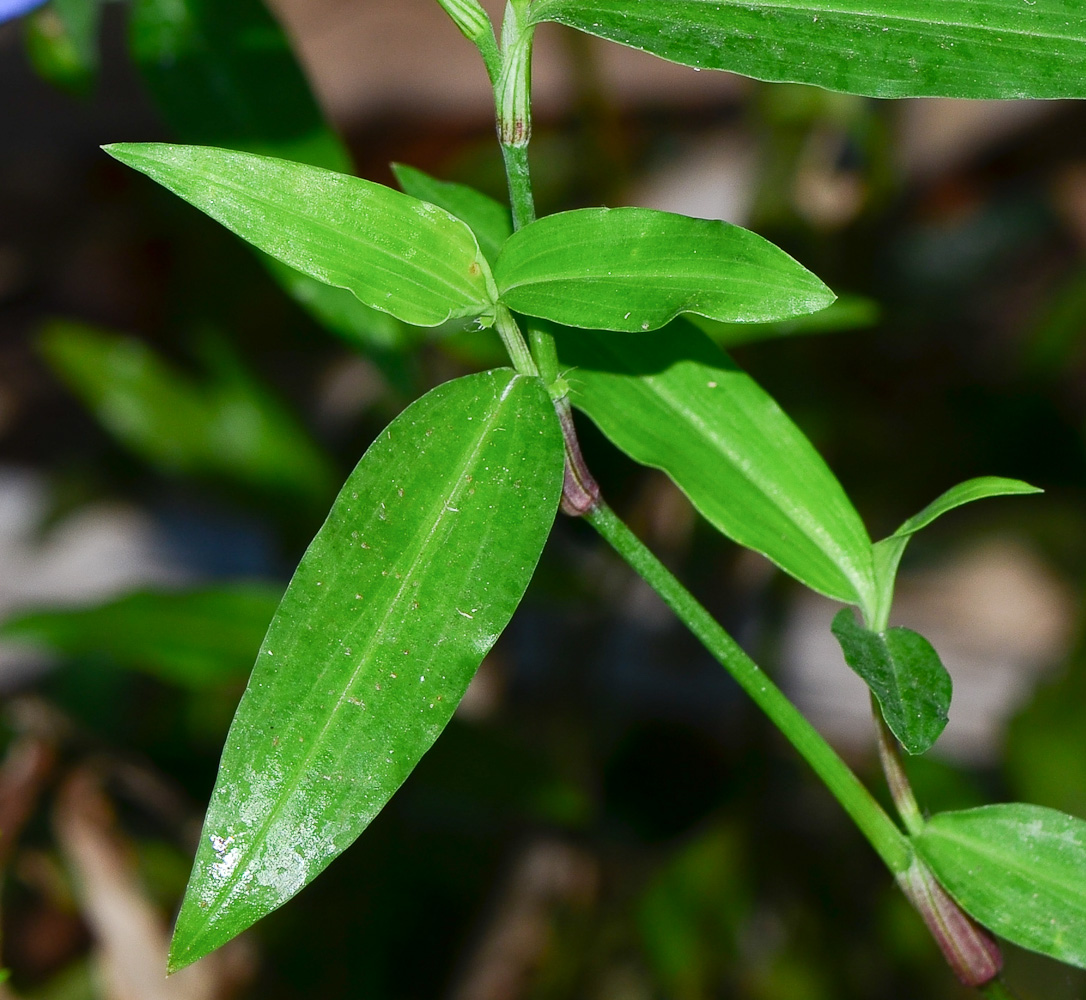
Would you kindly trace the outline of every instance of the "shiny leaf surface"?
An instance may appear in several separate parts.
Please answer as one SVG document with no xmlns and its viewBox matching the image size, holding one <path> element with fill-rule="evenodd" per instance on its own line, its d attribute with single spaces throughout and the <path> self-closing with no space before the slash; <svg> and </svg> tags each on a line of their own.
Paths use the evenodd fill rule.
<svg viewBox="0 0 1086 1000">
<path fill-rule="evenodd" d="M 876 97 L 1053 98 L 1086 97 L 1086 10 L 1072 0 L 859 0 L 572 0 L 537 0 L 530 15 L 534 22 L 557 22 L 691 66 L 732 71 L 766 81 L 806 83 L 834 90 Z"/>
<path fill-rule="evenodd" d="M 859 517 L 835 477 L 807 439 L 766 392 L 702 334 L 687 323 L 678 320 L 661 333 L 622 336 L 564 329 L 556 331 L 561 364 L 573 366 L 567 377 L 573 404 L 588 414 L 610 440 L 638 462 L 664 470 L 717 529 L 740 544 L 760 552 L 808 586 L 844 602 L 866 604 L 873 590 L 869 539 Z"/>
<path fill-rule="evenodd" d="M 730 224 L 639 208 L 598 209 L 564 212 L 539 219 L 515 233 L 503 247 L 493 270 L 501 299 L 511 310 L 572 326 L 628 332 L 655 330 L 684 312 L 730 322 L 768 322 L 817 311 L 832 303 L 835 295 L 812 273 L 759 235 Z"/>
<path fill-rule="evenodd" d="M 468 226 L 446 211 L 376 183 L 299 163 L 216 148 L 162 144 L 116 144 L 104 148 L 114 157 L 149 176 L 282 263 L 327 284 L 352 291 L 362 303 L 418 326 L 435 326 L 455 317 L 476 317 L 492 313 L 489 269 Z"/>
<path fill-rule="evenodd" d="M 524 593 L 551 527 L 561 490 L 564 450 L 552 404 L 541 382 L 500 369 L 446 383 L 415 402 L 382 433 L 353 472 L 299 566 L 270 627 L 231 728 L 174 938 L 170 967 L 181 968 L 228 940 L 299 891 L 364 830 L 443 730 L 484 655 L 498 638 Z"/>
</svg>

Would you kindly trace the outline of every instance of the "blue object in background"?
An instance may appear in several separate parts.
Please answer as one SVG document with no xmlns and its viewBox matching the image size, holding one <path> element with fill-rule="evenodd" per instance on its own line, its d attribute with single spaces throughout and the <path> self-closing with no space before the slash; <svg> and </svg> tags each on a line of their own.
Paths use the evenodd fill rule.
<svg viewBox="0 0 1086 1000">
<path fill-rule="evenodd" d="M 27 13 L 36 8 L 43 5 L 46 0 L 0 0 L 0 23 L 4 22 Z"/>
</svg>

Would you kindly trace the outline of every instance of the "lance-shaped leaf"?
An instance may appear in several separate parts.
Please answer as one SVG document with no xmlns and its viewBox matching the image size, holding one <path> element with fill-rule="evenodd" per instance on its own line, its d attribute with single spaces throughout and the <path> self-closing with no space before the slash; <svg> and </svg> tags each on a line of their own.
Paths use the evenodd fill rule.
<svg viewBox="0 0 1086 1000">
<path fill-rule="evenodd" d="M 917 851 L 935 873 L 941 883 L 965 910 L 995 933 L 1023 947 L 1086 969 L 1086 821 L 1052 809 L 1021 803 L 992 805 L 934 815 L 913 840 Z"/>
<path fill-rule="evenodd" d="M 930 749 L 947 724 L 952 691 L 952 682 L 936 651 L 924 637 L 909 629 L 897 627 L 878 632 L 868 630 L 857 623 L 851 609 L 842 609 L 833 619 L 832 630 L 841 645 L 846 663 L 862 678 L 877 698 L 887 724 L 909 754 L 921 754 Z"/>
<path fill-rule="evenodd" d="M 469 186 L 437 179 L 416 168 L 404 164 L 394 163 L 391 168 L 397 180 L 407 194 L 439 206 L 469 225 L 488 261 L 493 265 L 502 246 L 513 232 L 511 214 L 507 207 L 489 196 Z"/>
<path fill-rule="evenodd" d="M 531 11 L 532 22 L 554 21 L 691 66 L 732 71 L 763 80 L 814 84 L 828 89 L 876 97 L 1063 98 L 1086 97 L 1086 9 L 1068 0 L 867 0 L 537 0 Z"/>
<path fill-rule="evenodd" d="M 516 232 L 504 245 L 493 270 L 502 301 L 514 311 L 572 326 L 630 332 L 657 329 L 684 312 L 730 322 L 768 322 L 817 311 L 832 303 L 835 295 L 814 275 L 764 238 L 734 225 L 642 208 L 597 208 L 565 212 L 544 217 Z"/>
<path fill-rule="evenodd" d="M 541 381 L 500 369 L 447 383 L 411 405 L 377 439 L 351 474 L 324 524 L 303 558 L 271 624 L 230 731 L 171 949 L 171 968 L 183 967 L 226 941 L 295 894 L 363 831 L 445 727 L 483 656 L 501 633 L 524 593 L 550 529 L 561 491 L 564 448 L 553 408 Z"/>
<path fill-rule="evenodd" d="M 918 513 L 906 521 L 891 535 L 874 545 L 874 558 L 878 600 L 874 616 L 868 620 L 877 631 L 885 628 L 890 610 L 897 571 L 903 552 L 913 534 L 930 524 L 944 513 L 975 500 L 998 496 L 1033 494 L 1044 491 L 1020 480 L 990 476 L 975 478 L 961 483 L 943 493 Z"/>
<path fill-rule="evenodd" d="M 588 414 L 613 443 L 637 461 L 665 471 L 714 527 L 740 544 L 760 552 L 808 586 L 837 599 L 867 606 L 873 593 L 870 543 L 864 525 L 837 480 L 808 440 L 766 392 L 699 331 L 678 320 L 661 333 L 623 337 L 578 330 L 556 330 L 560 361 L 574 367 L 567 376 L 573 404 Z"/>
<path fill-rule="evenodd" d="M 135 0 L 130 11 L 130 50 L 157 107 L 178 140 L 185 143 L 222 147 L 295 160 L 346 173 L 352 172 L 351 158 L 342 142 L 324 118 L 284 32 L 261 0 L 232 0 L 227 5 L 213 0 Z M 287 292 L 325 326 L 353 344 L 361 342 L 372 349 L 385 350 L 401 346 L 409 334 L 401 323 L 364 305 L 347 290 L 327 285 L 261 254 L 272 273 Z"/>
<path fill-rule="evenodd" d="M 416 326 L 435 326 L 456 317 L 491 317 L 493 310 L 490 270 L 469 227 L 444 210 L 374 182 L 290 161 L 215 148 L 148 143 L 104 146 L 112 156 L 149 176 L 282 263 L 330 285 L 350 290 L 365 304 Z"/>
</svg>

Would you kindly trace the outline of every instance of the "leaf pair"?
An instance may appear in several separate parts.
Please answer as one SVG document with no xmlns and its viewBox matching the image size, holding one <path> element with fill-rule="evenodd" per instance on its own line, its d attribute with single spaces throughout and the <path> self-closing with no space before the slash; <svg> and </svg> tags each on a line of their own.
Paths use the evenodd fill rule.
<svg viewBox="0 0 1086 1000">
<path fill-rule="evenodd" d="M 413 325 L 434 327 L 459 318 L 490 325 L 499 302 L 518 312 L 563 323 L 618 331 L 655 330 L 685 311 L 728 322 L 768 322 L 814 311 L 831 303 L 834 297 L 822 282 L 778 248 L 740 227 L 638 208 L 581 210 L 546 217 L 510 236 L 499 249 L 489 244 L 493 269 L 470 226 L 437 205 L 368 181 L 299 163 L 228 150 L 160 144 L 118 144 L 105 148 L 115 157 L 156 180 L 280 262 L 322 283 L 349 290 L 364 304 Z"/>
</svg>

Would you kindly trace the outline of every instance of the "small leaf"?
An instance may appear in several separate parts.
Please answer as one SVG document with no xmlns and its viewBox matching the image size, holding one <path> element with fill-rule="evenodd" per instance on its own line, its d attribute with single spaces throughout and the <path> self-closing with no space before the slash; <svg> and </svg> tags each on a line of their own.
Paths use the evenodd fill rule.
<svg viewBox="0 0 1086 1000">
<path fill-rule="evenodd" d="M 513 232 L 510 210 L 498 201 L 466 185 L 436 179 L 416 168 L 394 162 L 391 168 L 404 193 L 439 206 L 469 225 L 488 261 L 494 263 L 502 246 Z"/>
<path fill-rule="evenodd" d="M 564 212 L 539 219 L 515 233 L 502 248 L 494 272 L 502 301 L 512 310 L 570 326 L 631 332 L 657 329 L 686 311 L 727 322 L 768 322 L 816 311 L 830 305 L 835 296 L 819 279 L 778 248 L 754 233 L 729 224 L 640 208 L 600 208 Z"/>
<path fill-rule="evenodd" d="M 913 840 L 917 851 L 955 900 L 981 924 L 1012 943 L 1086 969 L 1086 822 L 1052 809 L 1014 802 L 934 815 Z"/>
<path fill-rule="evenodd" d="M 377 439 L 354 470 L 303 558 L 272 622 L 229 734 L 173 942 L 170 963 L 175 971 L 219 946 L 300 891 L 364 830 L 442 732 L 480 662 L 510 619 L 527 586 L 554 518 L 562 486 L 563 444 L 553 406 L 541 381 L 501 369 L 447 382 L 411 405 Z"/>
<path fill-rule="evenodd" d="M 215 148 L 147 143 L 103 147 L 114 157 L 149 176 L 276 259 L 326 284 L 349 289 L 365 304 L 416 326 L 436 326 L 452 318 L 490 316 L 493 311 L 489 269 L 468 226 L 442 209 L 370 181 L 286 160 Z"/>
<path fill-rule="evenodd" d="M 898 566 L 907 544 L 912 535 L 949 511 L 975 500 L 999 496 L 1033 494 L 1043 491 L 1020 480 L 989 476 L 971 479 L 949 489 L 904 523 L 891 535 L 875 544 L 874 557 L 878 597 L 877 611 L 869 621 L 876 629 L 884 628 L 889 615 Z"/>
<path fill-rule="evenodd" d="M 952 691 L 952 681 L 933 647 L 923 636 L 909 629 L 896 627 L 880 632 L 873 632 L 858 625 L 851 609 L 842 609 L 833 619 L 832 630 L 841 645 L 846 663 L 864 680 L 877 699 L 889 728 L 910 754 L 921 754 L 930 749 L 947 724 Z"/>
<path fill-rule="evenodd" d="M 561 363 L 575 367 L 567 374 L 573 405 L 586 412 L 615 445 L 639 462 L 666 471 L 708 521 L 728 537 L 763 554 L 805 584 L 836 599 L 866 606 L 874 592 L 869 541 L 864 525 L 837 480 L 805 436 L 767 394 L 701 333 L 680 319 L 658 334 L 635 334 L 620 338 L 595 332 L 560 329 L 555 331 Z"/>
<path fill-rule="evenodd" d="M 146 673 L 173 684 L 199 691 L 244 678 L 282 595 L 282 587 L 246 583 L 175 592 L 144 592 L 131 594 L 95 607 L 31 612 L 19 615 L 0 625 L 0 638 L 41 648 L 70 657 L 101 657 L 114 667 Z"/>
<path fill-rule="evenodd" d="M 1037 0 L 978 3 L 973 0 L 738 0 L 536 0 L 531 9 L 531 22 L 554 21 L 694 67 L 728 70 L 762 80 L 814 84 L 828 89 L 874 97 L 1055 98 L 1086 97 L 1086 11 L 1067 0 Z"/>
<path fill-rule="evenodd" d="M 51 367 L 93 412 L 100 423 L 122 444 L 167 474 L 208 475 L 324 505 L 334 489 L 334 473 L 329 463 L 294 417 L 231 358 L 219 358 L 217 373 L 199 382 L 177 371 L 140 340 L 60 320 L 49 325 L 43 332 L 39 344 Z"/>
</svg>

